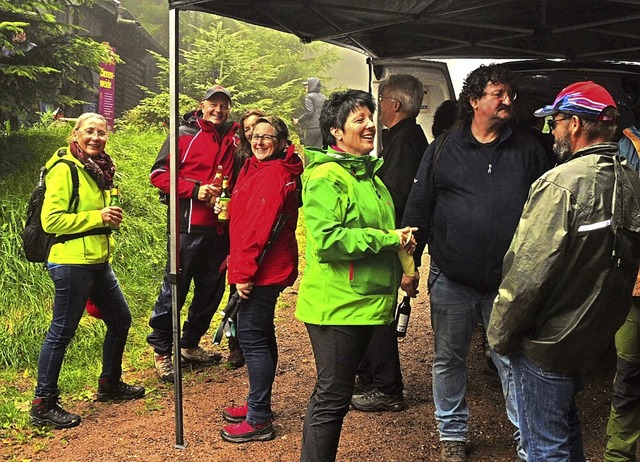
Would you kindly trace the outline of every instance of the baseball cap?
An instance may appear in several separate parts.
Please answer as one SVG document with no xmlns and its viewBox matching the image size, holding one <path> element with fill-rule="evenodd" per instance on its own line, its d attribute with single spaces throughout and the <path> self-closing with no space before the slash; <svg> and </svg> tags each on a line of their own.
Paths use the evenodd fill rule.
<svg viewBox="0 0 640 462">
<path fill-rule="evenodd" d="M 614 117 L 610 115 L 603 115 L 604 108 L 611 107 L 617 109 L 616 103 L 608 91 L 603 87 L 591 81 L 580 81 L 572 84 L 564 88 L 557 96 L 553 104 L 546 106 L 535 111 L 534 115 L 537 117 L 543 117 L 556 114 L 560 112 L 578 116 L 588 120 L 609 121 L 613 121 Z"/>
<path fill-rule="evenodd" d="M 216 94 L 221 93 L 227 96 L 228 97 L 230 102 L 231 102 L 231 93 L 225 88 L 219 85 L 210 88 L 206 91 L 204 95 L 203 100 L 207 100 L 209 99 Z"/>
</svg>

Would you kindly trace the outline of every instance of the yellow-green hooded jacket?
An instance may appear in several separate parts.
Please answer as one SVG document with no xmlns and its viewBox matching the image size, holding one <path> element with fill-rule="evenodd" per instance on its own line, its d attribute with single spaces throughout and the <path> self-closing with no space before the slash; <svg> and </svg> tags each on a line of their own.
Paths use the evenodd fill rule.
<svg viewBox="0 0 640 462">
<path fill-rule="evenodd" d="M 395 230 L 394 207 L 390 193 L 375 173 L 383 161 L 369 156 L 355 156 L 328 148 L 326 152 L 319 149 L 306 149 L 305 153 L 311 161 L 303 173 L 303 208 L 306 224 L 306 265 L 298 294 L 296 317 L 304 322 L 317 325 L 380 325 L 391 323 L 402 270 L 398 259 L 397 250 L 400 240 Z"/>
<path fill-rule="evenodd" d="M 107 227 L 103 222 L 100 210 L 108 205 L 110 200 L 110 193 L 100 189 L 96 183 L 85 170 L 81 162 L 73 156 L 68 149 L 58 151 L 47 161 L 46 190 L 41 215 L 43 231 L 57 235 L 81 233 L 94 229 Z M 56 264 L 95 264 L 109 261 L 113 250 L 113 239 L 108 235 L 91 235 L 54 244 L 49 253 L 48 262 Z M 76 164 L 79 182 L 78 191 L 79 197 L 77 211 L 69 211 L 72 191 L 72 179 L 69 165 L 63 162 L 59 162 L 60 158 L 68 160 Z"/>
</svg>

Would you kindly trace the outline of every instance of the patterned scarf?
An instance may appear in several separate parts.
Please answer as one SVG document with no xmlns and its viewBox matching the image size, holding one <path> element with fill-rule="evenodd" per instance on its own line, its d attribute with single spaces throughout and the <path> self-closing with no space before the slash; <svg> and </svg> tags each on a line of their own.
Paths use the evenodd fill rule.
<svg viewBox="0 0 640 462">
<path fill-rule="evenodd" d="M 105 190 L 110 189 L 113 185 L 113 179 L 115 172 L 115 166 L 110 156 L 105 151 L 95 156 L 91 156 L 82 150 L 76 141 L 70 143 L 70 150 L 73 156 L 83 163 L 85 171 L 92 177 L 100 189 Z"/>
</svg>

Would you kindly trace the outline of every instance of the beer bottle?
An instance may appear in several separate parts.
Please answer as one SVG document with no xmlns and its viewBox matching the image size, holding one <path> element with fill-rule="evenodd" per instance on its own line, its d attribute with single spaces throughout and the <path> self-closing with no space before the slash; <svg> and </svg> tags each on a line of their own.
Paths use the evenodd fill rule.
<svg viewBox="0 0 640 462">
<path fill-rule="evenodd" d="M 218 165 L 214 178 L 211 183 L 214 187 L 215 191 L 212 195 L 207 205 L 211 207 L 214 207 L 216 203 L 218 198 L 220 195 L 222 190 L 223 174 L 223 169 L 222 165 Z"/>
<path fill-rule="evenodd" d="M 397 307 L 396 314 L 396 337 L 405 337 L 406 335 L 409 319 L 411 311 L 410 298 L 408 295 L 405 295 L 400 303 Z"/>
<path fill-rule="evenodd" d="M 220 208 L 220 211 L 218 215 L 218 222 L 225 224 L 229 222 L 229 209 L 228 209 L 230 198 L 230 194 L 228 190 L 228 177 L 224 175 L 222 183 L 222 191 L 220 196 L 217 200 Z"/>
<path fill-rule="evenodd" d="M 110 192 L 110 201 L 109 205 L 121 208 L 121 203 L 120 199 L 119 188 L 115 184 L 111 187 Z M 118 230 L 119 226 L 118 225 L 110 224 L 109 227 L 113 230 Z"/>
</svg>

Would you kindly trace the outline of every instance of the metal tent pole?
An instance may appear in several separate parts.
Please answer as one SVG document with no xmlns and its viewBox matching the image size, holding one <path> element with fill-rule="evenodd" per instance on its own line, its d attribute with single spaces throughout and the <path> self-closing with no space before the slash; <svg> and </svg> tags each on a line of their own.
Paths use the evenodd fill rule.
<svg viewBox="0 0 640 462">
<path fill-rule="evenodd" d="M 180 314 L 178 304 L 178 278 L 180 255 L 179 241 L 180 235 L 179 223 L 178 168 L 179 106 L 179 9 L 169 9 L 169 77 L 170 99 L 170 209 L 169 217 L 170 245 L 170 274 L 172 301 L 173 349 L 174 373 L 176 448 L 185 449 L 184 436 L 180 341 Z"/>
</svg>

